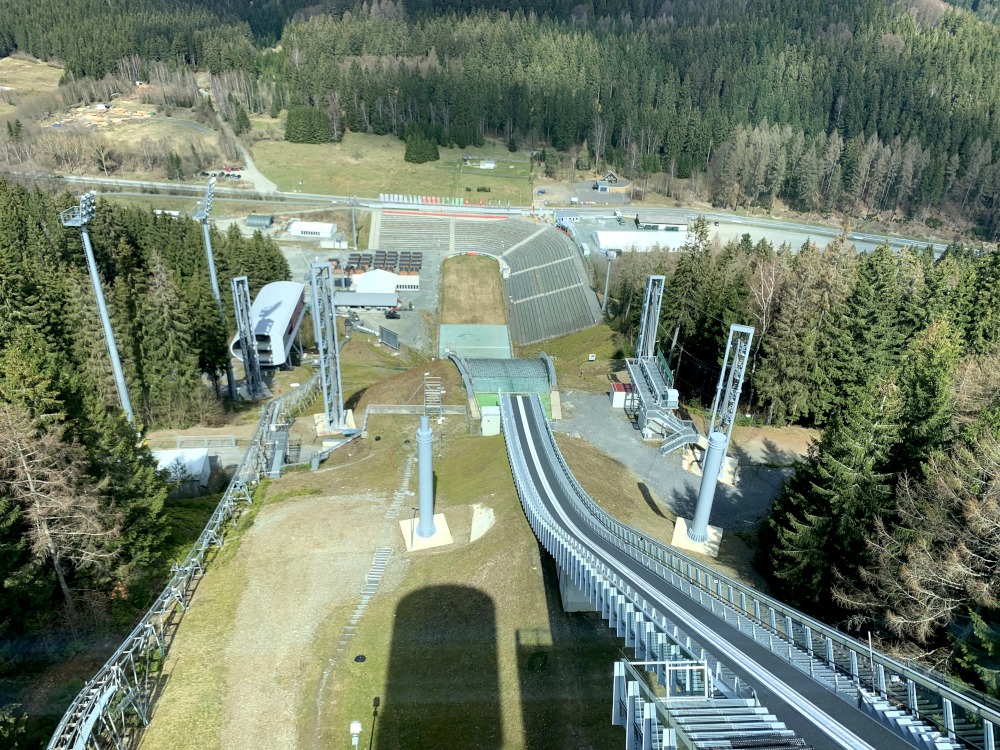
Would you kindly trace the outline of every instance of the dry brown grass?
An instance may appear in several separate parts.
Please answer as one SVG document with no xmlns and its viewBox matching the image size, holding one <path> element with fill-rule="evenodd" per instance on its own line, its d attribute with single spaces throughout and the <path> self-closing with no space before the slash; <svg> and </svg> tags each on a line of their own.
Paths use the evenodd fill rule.
<svg viewBox="0 0 1000 750">
<path fill-rule="evenodd" d="M 0 59 L 0 86 L 11 88 L 15 94 L 23 96 L 33 94 L 52 92 L 58 88 L 58 84 L 63 72 L 62 68 L 49 65 L 45 63 L 20 57 L 8 57 Z"/>
<path fill-rule="evenodd" d="M 665 544 L 670 544 L 676 518 L 659 499 L 654 488 L 648 487 L 625 466 L 584 440 L 557 433 L 556 440 L 570 468 L 586 492 L 609 514 L 652 538 Z M 766 584 L 752 566 L 753 551 L 736 534 L 724 534 L 718 559 L 691 553 L 697 559 L 722 573 L 762 590 L 766 590 Z M 650 495 L 649 502 L 644 496 L 642 487 Z"/>
<path fill-rule="evenodd" d="M 481 256 L 459 256 L 447 260 L 442 266 L 441 289 L 441 324 L 505 325 L 506 321 L 501 278 L 496 260 Z"/>
<path fill-rule="evenodd" d="M 615 357 L 621 349 L 621 337 L 606 324 L 599 324 L 577 332 L 520 348 L 516 356 L 533 359 L 542 351 L 553 357 L 560 391 L 578 390 L 590 393 L 605 393 L 609 391 L 611 379 L 616 370 L 624 366 Z M 595 354 L 595 361 L 589 361 L 589 354 Z"/>
</svg>

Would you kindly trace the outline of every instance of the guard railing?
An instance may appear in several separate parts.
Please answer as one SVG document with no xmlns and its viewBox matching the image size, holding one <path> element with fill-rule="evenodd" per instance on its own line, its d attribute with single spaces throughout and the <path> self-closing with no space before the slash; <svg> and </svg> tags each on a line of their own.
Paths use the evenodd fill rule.
<svg viewBox="0 0 1000 750">
<path fill-rule="evenodd" d="M 264 407 L 248 447 L 221 499 L 204 529 L 182 562 L 174 565 L 171 579 L 142 619 L 114 653 L 74 699 L 62 718 L 48 744 L 48 750 L 84 750 L 90 748 L 113 748 L 120 750 L 131 747 L 148 721 L 159 675 L 173 636 L 213 550 L 223 545 L 228 529 L 234 525 L 244 507 L 252 502 L 252 489 L 265 471 L 270 434 L 315 397 L 319 376 L 314 376 L 302 386 L 271 401 Z"/>
<path fill-rule="evenodd" d="M 652 571 L 662 575 L 718 615 L 724 608 L 772 637 L 757 640 L 847 700 L 856 702 L 858 686 L 899 706 L 913 716 L 931 724 L 948 737 L 973 749 L 996 750 L 995 727 L 1000 724 L 1000 703 L 986 695 L 917 664 L 901 662 L 749 586 L 724 575 L 676 549 L 656 541 L 608 514 L 582 488 L 567 466 L 550 430 L 543 431 L 562 471 L 564 483 L 583 512 L 586 523 Z M 822 679 L 825 672 L 833 679 Z M 808 659 L 795 658 L 804 653 Z"/>
</svg>

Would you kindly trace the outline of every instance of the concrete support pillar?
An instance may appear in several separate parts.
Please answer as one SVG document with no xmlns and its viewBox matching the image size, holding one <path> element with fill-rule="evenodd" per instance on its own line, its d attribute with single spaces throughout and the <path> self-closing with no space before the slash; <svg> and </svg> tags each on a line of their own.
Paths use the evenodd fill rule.
<svg viewBox="0 0 1000 750">
<path fill-rule="evenodd" d="M 434 512 L 434 481 L 432 457 L 433 453 L 433 432 L 429 425 L 428 417 L 423 415 L 416 436 L 418 447 L 419 510 L 419 518 L 416 534 L 424 539 L 435 535 Z"/>
<path fill-rule="evenodd" d="M 727 443 L 726 435 L 719 432 L 712 432 L 708 438 L 708 445 L 703 466 L 703 471 L 695 514 L 692 522 L 688 530 L 688 539 L 699 544 L 708 540 L 708 522 L 710 517 L 719 475 Z"/>
</svg>

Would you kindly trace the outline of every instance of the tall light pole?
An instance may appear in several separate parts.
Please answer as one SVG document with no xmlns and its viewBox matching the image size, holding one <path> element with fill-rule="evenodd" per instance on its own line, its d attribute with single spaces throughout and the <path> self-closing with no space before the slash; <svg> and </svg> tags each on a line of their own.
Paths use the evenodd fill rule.
<svg viewBox="0 0 1000 750">
<path fill-rule="evenodd" d="M 601 309 L 602 313 L 606 313 L 607 303 L 609 288 L 610 277 L 612 262 L 616 257 L 616 251 L 610 249 L 607 251 L 608 265 L 606 275 L 606 280 Z"/>
<path fill-rule="evenodd" d="M 204 200 L 198 203 L 192 215 L 202 226 L 207 263 L 211 282 L 212 291 L 215 298 L 223 332 L 226 333 L 226 320 L 217 275 L 210 235 L 209 218 L 213 202 L 216 179 L 214 177 L 209 180 Z M 235 402 L 238 396 L 237 388 L 230 357 L 227 352 L 226 363 L 226 375 L 230 401 Z"/>
<path fill-rule="evenodd" d="M 122 409 L 130 423 L 135 424 L 135 419 L 117 348 L 89 235 L 87 224 L 96 214 L 96 197 L 94 192 L 87 192 L 81 196 L 79 205 L 60 212 L 61 223 L 67 227 L 76 227 L 80 229 L 90 275 L 93 286 L 104 331 L 106 344 L 109 352 L 116 386 Z"/>
<path fill-rule="evenodd" d="M 355 213 L 357 202 L 357 198 L 353 197 L 351 199 L 351 209 L 352 231 L 352 239 L 354 251 L 358 251 L 358 241 L 356 225 Z"/>
</svg>

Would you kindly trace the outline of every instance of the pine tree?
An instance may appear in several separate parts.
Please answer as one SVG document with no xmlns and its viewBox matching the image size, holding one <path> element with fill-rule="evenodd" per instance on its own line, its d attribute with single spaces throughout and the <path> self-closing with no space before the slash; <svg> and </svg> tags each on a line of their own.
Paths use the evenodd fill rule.
<svg viewBox="0 0 1000 750">
<path fill-rule="evenodd" d="M 761 537 L 764 564 L 773 577 L 776 589 L 784 600 L 809 612 L 830 616 L 836 614 L 832 601 L 834 585 L 853 580 L 868 558 L 866 539 L 876 520 L 892 513 L 892 489 L 895 477 L 888 467 L 890 453 L 897 440 L 898 395 L 894 384 L 882 382 L 860 392 L 858 400 L 835 414 L 819 442 L 811 446 L 806 461 L 800 465 L 775 502 Z"/>
<path fill-rule="evenodd" d="M 142 378 L 142 391 L 141 406 L 145 423 L 152 426 L 175 427 L 188 427 L 193 420 L 191 408 L 193 394 L 203 387 L 199 376 L 197 351 L 192 345 L 192 336 L 186 311 L 158 255 L 154 250 L 151 266 L 151 270 L 140 316 L 139 334 Z"/>
</svg>

